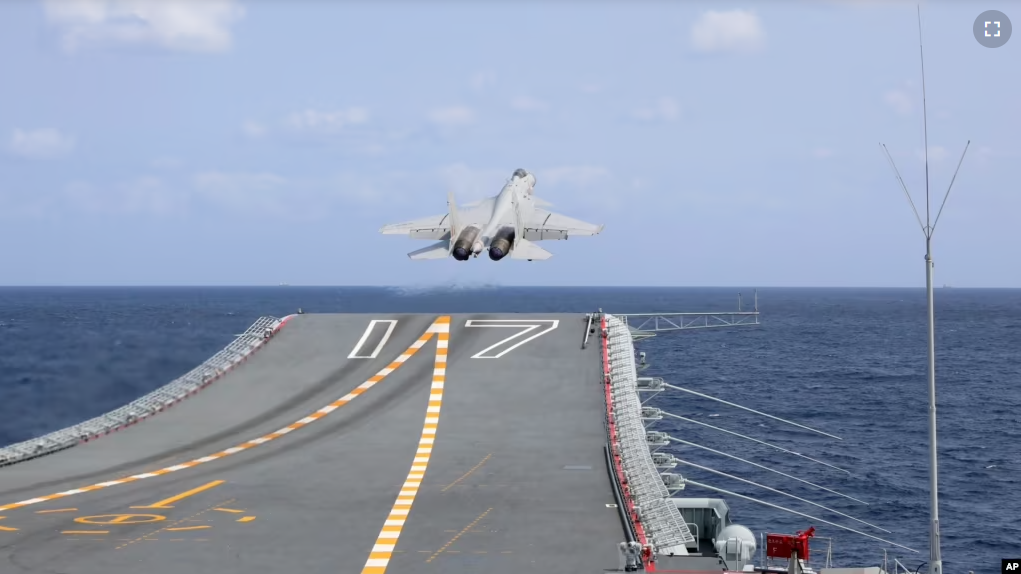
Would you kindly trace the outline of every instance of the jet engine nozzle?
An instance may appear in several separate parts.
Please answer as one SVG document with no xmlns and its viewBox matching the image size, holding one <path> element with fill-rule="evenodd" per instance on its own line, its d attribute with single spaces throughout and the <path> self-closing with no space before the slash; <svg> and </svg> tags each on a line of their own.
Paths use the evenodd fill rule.
<svg viewBox="0 0 1021 574">
<path fill-rule="evenodd" d="M 474 252 L 474 246 L 475 240 L 480 231 L 477 227 L 469 226 L 460 233 L 454 244 L 452 252 L 453 257 L 459 261 L 466 261 Z"/>
<path fill-rule="evenodd" d="M 511 250 L 513 243 L 515 233 L 513 228 L 505 227 L 498 231 L 490 243 L 489 252 L 490 259 L 494 261 L 498 261 L 505 257 Z"/>
</svg>

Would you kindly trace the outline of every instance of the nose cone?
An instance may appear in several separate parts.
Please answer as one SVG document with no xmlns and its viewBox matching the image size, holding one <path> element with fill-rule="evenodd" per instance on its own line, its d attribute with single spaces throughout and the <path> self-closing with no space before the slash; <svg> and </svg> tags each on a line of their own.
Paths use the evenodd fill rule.
<svg viewBox="0 0 1021 574">
<path fill-rule="evenodd" d="M 477 241 L 473 244 L 472 248 L 472 252 L 477 255 L 483 251 L 484 247 L 483 243 L 481 241 Z"/>
</svg>

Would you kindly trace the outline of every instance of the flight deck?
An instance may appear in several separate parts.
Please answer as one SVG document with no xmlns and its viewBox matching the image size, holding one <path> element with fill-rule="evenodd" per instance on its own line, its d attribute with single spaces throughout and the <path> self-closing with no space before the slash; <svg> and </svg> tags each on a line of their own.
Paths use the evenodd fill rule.
<svg viewBox="0 0 1021 574">
<path fill-rule="evenodd" d="M 137 424 L 59 452 L 0 468 L 0 571 L 11 574 L 54 573 L 89 574 L 211 572 L 223 573 L 414 572 L 602 572 L 619 567 L 618 544 L 625 539 L 613 484 L 607 471 L 603 351 L 598 344 L 582 345 L 588 326 L 585 315 L 352 315 L 304 314 L 295 316 L 260 351 L 191 398 Z"/>
</svg>

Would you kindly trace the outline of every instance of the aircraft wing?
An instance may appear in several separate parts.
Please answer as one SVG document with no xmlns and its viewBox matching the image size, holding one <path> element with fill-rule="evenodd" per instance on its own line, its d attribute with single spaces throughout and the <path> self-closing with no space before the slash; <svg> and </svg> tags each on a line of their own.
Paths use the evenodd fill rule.
<svg viewBox="0 0 1021 574">
<path fill-rule="evenodd" d="M 523 239 L 530 241 L 557 240 L 565 240 L 572 236 L 590 236 L 600 233 L 605 225 L 598 225 L 589 223 L 545 210 L 537 207 L 533 210 L 532 214 L 523 226 Z"/>
<path fill-rule="evenodd" d="M 426 217 L 411 221 L 387 225 L 378 230 L 383 234 L 406 235 L 413 239 L 422 239 L 437 240 L 444 239 L 450 230 L 450 213 Z"/>
<path fill-rule="evenodd" d="M 386 225 L 378 231 L 383 234 L 405 235 L 413 239 L 442 240 L 449 239 L 451 224 L 450 212 L 442 214 L 426 217 L 411 221 Z M 458 209 L 458 215 L 462 225 L 480 224 L 488 221 L 493 208 L 494 198 L 487 198 L 467 205 Z"/>
</svg>

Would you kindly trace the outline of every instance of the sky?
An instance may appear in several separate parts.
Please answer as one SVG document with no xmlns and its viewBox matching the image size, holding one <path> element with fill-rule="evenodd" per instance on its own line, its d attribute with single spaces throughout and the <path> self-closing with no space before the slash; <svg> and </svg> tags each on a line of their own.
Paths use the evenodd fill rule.
<svg viewBox="0 0 1021 574">
<path fill-rule="evenodd" d="M 0 285 L 566 285 L 923 287 L 925 239 L 879 142 L 885 143 L 925 219 L 922 102 L 916 3 L 895 1 L 677 2 L 571 1 L 457 2 L 17 0 L 0 4 Z M 1021 215 L 1021 36 L 994 50 L 978 44 L 971 29 L 980 12 L 996 7 L 1021 25 L 1021 3 L 928 2 L 922 2 L 930 181 L 934 217 L 967 141 L 971 143 L 933 239 L 936 283 L 962 287 L 1021 287 L 1016 225 Z M 606 226 L 600 235 L 541 244 L 555 255 L 547 261 L 410 261 L 405 254 L 429 243 L 377 232 L 384 225 L 445 212 L 448 190 L 462 203 L 494 195 L 519 166 L 537 175 L 536 193 L 559 213 Z"/>
</svg>

